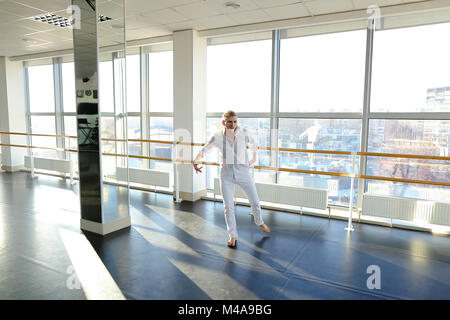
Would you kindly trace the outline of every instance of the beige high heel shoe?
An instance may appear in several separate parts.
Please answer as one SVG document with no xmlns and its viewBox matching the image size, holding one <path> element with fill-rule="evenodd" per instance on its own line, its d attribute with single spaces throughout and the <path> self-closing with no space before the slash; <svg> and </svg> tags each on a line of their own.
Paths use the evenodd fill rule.
<svg viewBox="0 0 450 320">
<path fill-rule="evenodd" d="M 231 239 L 227 241 L 227 246 L 231 248 L 236 248 L 237 244 L 237 239 L 235 238 L 231 238 Z"/>
</svg>

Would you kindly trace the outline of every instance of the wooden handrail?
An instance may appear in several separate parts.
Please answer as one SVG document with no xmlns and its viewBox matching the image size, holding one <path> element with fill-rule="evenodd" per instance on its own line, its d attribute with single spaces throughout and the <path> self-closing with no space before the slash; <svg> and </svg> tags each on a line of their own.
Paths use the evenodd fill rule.
<svg viewBox="0 0 450 320">
<path fill-rule="evenodd" d="M 120 139 L 108 138 L 101 138 L 102 141 L 106 141 L 121 142 L 125 142 L 128 140 L 124 139 Z"/>
<path fill-rule="evenodd" d="M 393 157 L 396 158 L 408 158 L 413 159 L 430 160 L 449 161 L 450 157 L 442 156 L 415 155 L 409 154 L 396 154 L 384 153 L 362 152 L 357 152 L 354 154 L 361 156 Z M 283 148 L 263 147 L 259 147 L 256 149 L 260 150 L 288 152 L 311 153 L 325 154 L 346 155 L 352 155 L 352 152 L 348 151 L 317 150 L 303 149 Z M 133 139 L 123 139 L 105 138 L 101 138 L 101 140 L 106 141 L 124 142 L 128 141 L 137 142 L 147 142 L 152 143 L 171 144 L 175 143 L 173 141 L 157 140 Z M 38 136 L 52 137 L 69 138 L 77 138 L 77 136 L 64 136 L 60 135 L 38 134 L 32 134 L 16 132 L 0 132 L 0 134 L 6 134 Z M 196 146 L 204 146 L 204 143 L 176 142 L 175 144 L 179 145 Z"/>
<path fill-rule="evenodd" d="M 43 134 L 37 134 L 29 133 L 11 132 L 0 132 L 0 134 L 8 134 L 17 135 L 34 136 L 52 137 L 61 138 L 77 138 L 77 136 L 67 136 L 61 135 Z"/>
<path fill-rule="evenodd" d="M 272 150 L 276 151 L 289 152 L 311 153 L 333 154 L 342 155 L 349 155 L 353 154 L 349 151 L 339 151 L 323 150 L 319 150 L 301 149 L 283 148 L 263 147 L 258 147 L 259 150 L 267 150 L 272 151 Z"/>
<path fill-rule="evenodd" d="M 445 182 L 421 180 L 408 179 L 389 177 L 380 177 L 364 175 L 355 175 L 356 178 L 368 179 L 373 180 L 380 180 L 398 182 L 410 183 L 419 184 L 424 184 L 440 186 L 445 186 L 450 187 L 450 182 Z"/>
<path fill-rule="evenodd" d="M 0 134 L 5 134 L 20 135 L 30 135 L 26 133 L 11 132 L 0 132 Z"/>
<path fill-rule="evenodd" d="M 364 179 L 388 181 L 408 183 L 419 184 L 423 184 L 439 186 L 445 186 L 450 187 L 450 182 L 430 181 L 409 179 L 390 177 L 362 175 L 356 174 L 355 175 L 356 178 Z M 347 173 L 343 173 L 319 171 L 285 168 L 280 168 L 260 166 L 254 166 L 255 169 L 269 170 L 287 172 L 302 173 L 323 175 L 347 177 L 350 177 L 351 175 Z M 170 158 L 150 157 L 146 156 L 132 155 L 127 155 L 111 153 L 102 153 L 102 155 L 109 156 L 114 156 L 134 158 L 154 160 L 165 161 L 170 162 L 173 160 Z M 0 144 L 0 146 L 20 147 L 29 148 L 33 148 L 50 150 L 59 151 L 78 152 L 78 150 L 70 149 L 62 149 L 46 147 L 29 146 L 8 144 Z M 219 163 L 215 162 L 199 161 L 200 164 L 208 165 L 212 165 L 219 166 Z M 183 163 L 188 163 L 192 164 L 194 162 L 191 160 L 184 160 L 180 159 L 176 162 Z"/>
<path fill-rule="evenodd" d="M 442 160 L 446 161 L 450 160 L 450 157 L 440 156 L 434 156 L 420 155 L 400 154 L 379 153 L 363 152 L 359 152 L 356 154 L 364 156 L 390 157 L 403 158 L 423 159 L 432 160 Z"/>
<path fill-rule="evenodd" d="M 387 177 L 380 176 L 380 177 L 364 175 L 355 174 L 356 179 L 357 178 L 375 180 L 379 180 L 410 183 L 423 184 L 442 186 L 446 186 L 450 187 L 450 182 L 442 182 L 436 181 L 438 182 L 424 180 L 404 179 L 403 178 Z M 347 173 L 326 172 L 322 171 L 307 170 L 284 168 L 279 168 L 260 166 L 254 166 L 255 169 L 259 169 L 268 170 L 289 172 L 314 174 L 335 176 L 350 177 L 351 175 Z M 199 161 L 200 164 L 211 165 L 215 165 L 217 166 L 221 164 L 214 162 L 209 162 Z M 184 160 L 179 160 L 179 162 L 191 163 L 194 161 Z"/>
<path fill-rule="evenodd" d="M 357 155 L 370 156 L 386 157 L 405 158 L 425 160 L 449 161 L 450 157 L 440 156 L 428 156 L 404 154 L 373 153 L 367 152 L 356 152 Z M 292 152 L 313 153 L 326 154 L 347 155 L 351 155 L 351 152 L 343 151 L 333 151 L 319 150 L 297 149 L 276 148 L 264 147 L 258 147 L 258 149 L 265 150 L 275 150 Z M 129 141 L 161 143 L 168 144 L 173 144 L 168 141 L 150 140 L 128 139 Z M 108 141 L 125 142 L 128 141 L 124 139 L 102 138 L 102 141 Z M 1 144 L 4 146 L 25 147 L 28 148 L 41 148 L 41 147 L 6 144 Z M 73 136 L 58 136 L 54 135 L 54 137 L 61 137 L 78 138 Z M 35 135 L 40 136 L 51 136 L 49 135 L 37 134 Z M 333 158 L 333 160 L 342 160 L 344 159 L 338 158 Z M 190 143 L 179 143 L 182 144 L 190 145 Z"/>
<path fill-rule="evenodd" d="M 137 142 L 144 142 L 155 143 L 168 144 L 173 145 L 173 142 L 169 141 L 155 140 L 147 140 L 143 139 L 145 140 L 137 139 L 128 139 L 128 141 Z"/>
<path fill-rule="evenodd" d="M 102 153 L 102 155 L 109 156 L 127 157 L 132 158 L 147 159 L 152 160 L 156 160 L 172 162 L 172 159 L 170 158 L 165 158 L 155 157 L 145 156 L 133 155 L 129 155 L 110 153 Z"/>
</svg>

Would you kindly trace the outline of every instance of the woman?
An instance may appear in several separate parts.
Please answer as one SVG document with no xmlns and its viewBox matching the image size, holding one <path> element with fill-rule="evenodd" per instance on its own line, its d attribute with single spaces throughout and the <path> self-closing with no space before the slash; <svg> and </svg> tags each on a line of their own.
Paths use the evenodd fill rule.
<svg viewBox="0 0 450 320">
<path fill-rule="evenodd" d="M 199 160 L 203 157 L 215 147 L 219 148 L 222 158 L 222 162 L 220 176 L 220 180 L 224 206 L 224 212 L 229 238 L 227 245 L 232 248 L 236 247 L 238 237 L 235 214 L 234 201 L 234 192 L 235 184 L 239 184 L 246 194 L 250 202 L 255 224 L 259 226 L 265 232 L 269 233 L 270 229 L 263 221 L 261 214 L 261 209 L 254 181 L 249 172 L 249 168 L 256 160 L 256 146 L 252 137 L 250 137 L 246 129 L 242 129 L 237 125 L 238 118 L 235 112 L 230 110 L 223 113 L 222 124 L 225 130 L 215 133 L 194 159 L 193 163 L 196 173 L 201 172 L 202 167 L 199 167 Z M 252 158 L 249 162 L 246 146 L 248 143 L 252 153 Z"/>
</svg>

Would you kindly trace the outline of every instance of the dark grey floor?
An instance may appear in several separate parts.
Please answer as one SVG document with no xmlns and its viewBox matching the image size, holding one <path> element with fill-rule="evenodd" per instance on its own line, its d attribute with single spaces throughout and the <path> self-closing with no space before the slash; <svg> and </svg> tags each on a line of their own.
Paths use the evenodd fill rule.
<svg viewBox="0 0 450 320">
<path fill-rule="evenodd" d="M 59 178 L 41 175 L 33 181 L 27 173 L 0 173 L 0 299 L 89 299 L 86 283 L 81 289 L 68 289 L 74 257 L 61 237 L 64 232 L 87 238 L 109 273 L 127 299 L 450 299 L 450 238 L 420 232 L 354 223 L 355 231 L 349 235 L 344 230 L 347 222 L 296 214 L 263 210 L 263 218 L 273 231 L 268 237 L 253 224 L 248 207 L 238 206 L 237 215 L 239 235 L 238 248 L 234 250 L 226 247 L 227 240 L 222 203 L 207 201 L 173 203 L 171 195 L 150 193 L 134 190 L 130 191 L 132 227 L 103 237 L 90 233 L 81 233 L 79 227 L 78 183 L 73 186 Z M 369 290 L 367 286 L 368 275 L 367 268 L 372 265 L 379 266 L 381 275 L 381 288 Z M 107 186 L 107 196 L 115 198 L 115 187 Z"/>
</svg>

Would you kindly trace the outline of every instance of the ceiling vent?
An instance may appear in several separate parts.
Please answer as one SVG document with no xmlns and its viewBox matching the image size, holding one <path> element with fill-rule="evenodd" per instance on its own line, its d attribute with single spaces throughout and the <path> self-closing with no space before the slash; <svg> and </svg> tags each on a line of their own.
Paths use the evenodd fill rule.
<svg viewBox="0 0 450 320">
<path fill-rule="evenodd" d="M 65 28 L 65 27 L 69 27 L 72 25 L 72 21 L 65 17 L 60 16 L 53 14 L 46 14 L 48 15 L 43 15 L 34 17 L 33 19 L 40 22 L 49 24 L 55 26 Z M 106 16 L 100 15 L 99 16 L 99 22 L 103 22 L 105 21 L 112 20 L 112 18 Z"/>
<path fill-rule="evenodd" d="M 67 18 L 53 14 L 49 14 L 45 15 L 39 16 L 34 17 L 34 20 L 37 21 L 64 28 L 64 27 L 68 27 L 71 26 L 71 21 Z"/>
</svg>

